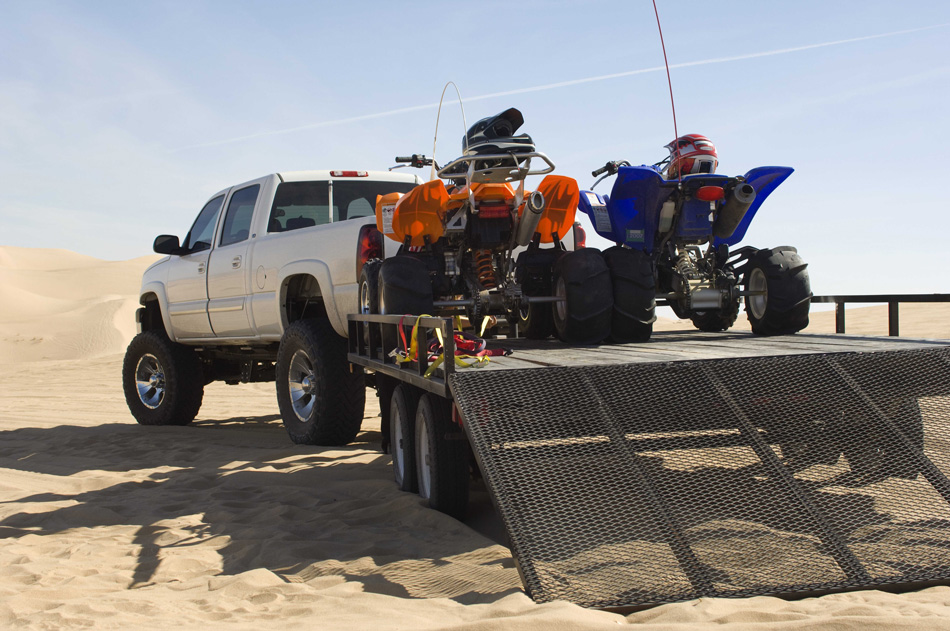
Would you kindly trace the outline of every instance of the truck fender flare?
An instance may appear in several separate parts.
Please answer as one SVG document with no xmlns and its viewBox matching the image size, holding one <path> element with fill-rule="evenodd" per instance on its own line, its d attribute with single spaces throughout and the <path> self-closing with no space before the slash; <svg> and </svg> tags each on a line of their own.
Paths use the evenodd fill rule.
<svg viewBox="0 0 950 631">
<path fill-rule="evenodd" d="M 333 291 L 333 286 L 329 268 L 324 262 L 319 260 L 310 259 L 293 262 L 280 269 L 278 275 L 278 290 L 276 294 L 276 307 L 280 316 L 281 332 L 285 331 L 289 325 L 285 305 L 287 281 L 290 277 L 300 275 L 309 275 L 316 280 L 329 319 L 334 329 L 339 333 L 346 330 L 346 323 L 341 319 L 336 307 Z"/>
<path fill-rule="evenodd" d="M 140 291 L 139 303 L 144 306 L 147 301 L 143 298 L 148 294 L 154 294 L 157 298 L 164 328 L 166 333 L 171 341 L 178 342 L 171 325 L 167 299 L 164 282 L 154 281 L 143 285 Z"/>
</svg>

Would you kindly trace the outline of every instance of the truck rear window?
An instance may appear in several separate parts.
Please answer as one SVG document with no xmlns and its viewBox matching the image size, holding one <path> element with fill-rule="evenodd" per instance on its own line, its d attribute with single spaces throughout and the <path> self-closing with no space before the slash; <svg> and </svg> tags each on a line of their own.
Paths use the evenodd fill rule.
<svg viewBox="0 0 950 631">
<path fill-rule="evenodd" d="M 268 226 L 268 232 L 281 232 L 325 224 L 331 222 L 330 187 L 328 181 L 311 181 L 309 182 L 285 182 L 278 185 L 271 211 Z M 410 182 L 359 181 L 333 180 L 332 195 L 333 199 L 332 212 L 332 221 L 340 221 L 374 215 L 376 196 L 394 192 L 408 193 L 416 184 Z"/>
<path fill-rule="evenodd" d="M 334 180 L 332 192 L 334 220 L 339 221 L 375 215 L 376 196 L 395 192 L 406 193 L 416 186 L 411 182 L 393 182 L 346 180 Z"/>
</svg>

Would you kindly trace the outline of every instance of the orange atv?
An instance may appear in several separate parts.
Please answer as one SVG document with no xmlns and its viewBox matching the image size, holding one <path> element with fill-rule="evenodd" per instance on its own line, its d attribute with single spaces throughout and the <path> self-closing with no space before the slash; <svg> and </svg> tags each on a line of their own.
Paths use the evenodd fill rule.
<svg viewBox="0 0 950 631">
<path fill-rule="evenodd" d="M 377 230 L 401 244 L 396 256 L 363 264 L 360 281 L 360 308 L 363 313 L 466 315 L 480 333 L 488 316 L 505 316 L 526 338 L 542 339 L 554 333 L 568 343 L 598 343 L 609 335 L 612 305 L 611 277 L 600 253 L 595 250 L 566 251 L 562 240 L 573 227 L 580 189 L 573 178 L 548 174 L 533 192 L 525 191 L 525 177 L 553 172 L 554 163 L 536 149 L 528 134 L 513 135 L 523 122 L 522 113 L 513 108 L 473 124 L 464 138 L 464 154 L 440 169 L 431 159 L 419 154 L 395 160 L 416 167 L 433 166 L 439 178 L 417 186 L 407 194 L 394 192 L 376 198 Z M 532 162 L 545 165 L 533 171 Z"/>
</svg>

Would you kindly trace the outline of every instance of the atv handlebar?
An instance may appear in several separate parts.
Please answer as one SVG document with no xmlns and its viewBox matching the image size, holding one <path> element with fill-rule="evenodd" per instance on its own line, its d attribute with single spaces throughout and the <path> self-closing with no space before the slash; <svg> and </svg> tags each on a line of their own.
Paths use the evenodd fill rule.
<svg viewBox="0 0 950 631">
<path fill-rule="evenodd" d="M 414 154 L 411 156 L 398 156 L 394 159 L 396 163 L 402 163 L 415 168 L 421 168 L 427 166 L 431 166 L 433 163 L 433 158 L 428 158 L 422 154 Z"/>
<path fill-rule="evenodd" d="M 630 166 L 630 162 L 623 160 L 618 161 L 609 161 L 602 167 L 593 171 L 591 176 L 596 177 L 605 173 L 612 175 L 616 174 L 621 166 Z"/>
</svg>

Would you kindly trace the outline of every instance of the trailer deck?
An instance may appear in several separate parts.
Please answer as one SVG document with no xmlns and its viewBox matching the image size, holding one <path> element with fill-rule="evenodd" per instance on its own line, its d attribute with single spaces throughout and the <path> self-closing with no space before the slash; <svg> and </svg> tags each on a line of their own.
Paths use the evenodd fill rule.
<svg viewBox="0 0 950 631">
<path fill-rule="evenodd" d="M 832 335 L 801 335 L 767 339 L 740 333 L 688 333 L 657 333 L 649 343 L 577 348 L 551 341 L 493 340 L 492 344 L 513 348 L 512 356 L 495 358 L 483 369 L 447 370 L 430 378 L 428 390 L 454 399 L 467 437 L 506 531 L 527 593 L 539 603 L 562 598 L 584 606 L 625 610 L 705 596 L 810 595 L 864 588 L 909 589 L 950 581 L 950 342 Z M 395 368 L 353 335 L 371 319 L 392 323 L 392 316 L 362 316 L 351 324 L 351 361 L 417 383 L 423 367 Z M 451 321 L 432 317 L 430 325 L 451 327 Z"/>
</svg>

